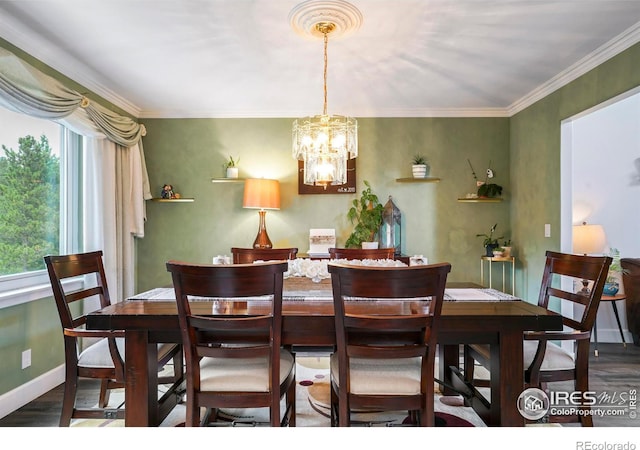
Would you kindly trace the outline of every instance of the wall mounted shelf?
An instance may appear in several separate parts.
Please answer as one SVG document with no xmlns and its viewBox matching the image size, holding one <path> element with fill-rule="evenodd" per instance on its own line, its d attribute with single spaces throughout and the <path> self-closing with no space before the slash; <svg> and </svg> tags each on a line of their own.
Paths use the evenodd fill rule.
<svg viewBox="0 0 640 450">
<path fill-rule="evenodd" d="M 243 178 L 213 178 L 211 179 L 212 183 L 236 183 L 243 182 L 246 180 Z"/>
<path fill-rule="evenodd" d="M 155 198 L 150 199 L 155 202 L 169 203 L 190 202 L 194 202 L 194 198 L 179 198 L 173 199 Z"/>
<path fill-rule="evenodd" d="M 458 202 L 479 203 L 496 203 L 501 202 L 504 200 L 501 198 L 458 198 Z"/>
<path fill-rule="evenodd" d="M 395 182 L 413 183 L 427 183 L 438 182 L 442 179 L 434 177 L 417 178 L 411 177 L 407 177 L 409 178 L 397 178 Z"/>
</svg>

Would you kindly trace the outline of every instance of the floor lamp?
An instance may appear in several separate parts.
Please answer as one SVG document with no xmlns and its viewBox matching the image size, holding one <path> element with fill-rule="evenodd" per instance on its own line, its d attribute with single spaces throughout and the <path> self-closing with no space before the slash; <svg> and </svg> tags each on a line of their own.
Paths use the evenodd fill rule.
<svg viewBox="0 0 640 450">
<path fill-rule="evenodd" d="M 280 209 L 280 188 L 278 180 L 263 179 L 249 179 L 245 180 L 243 200 L 243 208 L 259 209 L 259 229 L 252 248 L 263 249 L 272 248 L 272 244 L 267 233 L 265 219 L 266 213 L 265 209 Z"/>
<path fill-rule="evenodd" d="M 603 252 L 605 246 L 606 240 L 604 229 L 601 225 L 588 225 L 585 221 L 582 224 L 573 226 L 573 252 L 579 254 L 585 255 Z M 582 294 L 589 294 L 588 280 L 582 280 L 583 288 L 577 293 Z"/>
</svg>

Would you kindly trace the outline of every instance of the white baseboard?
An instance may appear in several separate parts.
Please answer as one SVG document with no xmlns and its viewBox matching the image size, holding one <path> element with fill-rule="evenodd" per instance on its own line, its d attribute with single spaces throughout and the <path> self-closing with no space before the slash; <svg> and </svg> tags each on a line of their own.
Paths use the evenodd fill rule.
<svg viewBox="0 0 640 450">
<path fill-rule="evenodd" d="M 619 329 L 616 328 L 602 329 L 598 326 L 598 343 L 622 343 Z M 623 329 L 625 340 L 627 344 L 633 343 L 633 339 L 631 334 L 627 329 Z M 592 330 L 591 337 L 591 342 L 594 342 L 595 336 Z"/>
<path fill-rule="evenodd" d="M 64 382 L 65 366 L 61 365 L 48 372 L 0 396 L 0 418 L 4 417 L 25 405 Z"/>
</svg>

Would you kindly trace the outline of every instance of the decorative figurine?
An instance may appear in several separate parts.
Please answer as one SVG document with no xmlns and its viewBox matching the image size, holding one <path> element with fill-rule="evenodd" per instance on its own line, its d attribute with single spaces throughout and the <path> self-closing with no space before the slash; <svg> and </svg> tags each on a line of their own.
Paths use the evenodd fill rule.
<svg viewBox="0 0 640 450">
<path fill-rule="evenodd" d="M 175 194 L 174 194 L 172 185 L 168 184 L 164 184 L 161 193 L 161 198 L 166 199 L 170 199 L 175 198 Z"/>
</svg>

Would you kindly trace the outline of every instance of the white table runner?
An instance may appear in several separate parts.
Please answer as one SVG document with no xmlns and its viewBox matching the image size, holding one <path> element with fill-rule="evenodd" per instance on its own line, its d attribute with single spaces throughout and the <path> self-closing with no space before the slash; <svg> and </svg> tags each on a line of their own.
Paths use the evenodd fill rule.
<svg viewBox="0 0 640 450">
<path fill-rule="evenodd" d="M 508 301 L 519 300 L 519 298 L 513 296 L 494 289 L 484 288 L 446 288 L 444 301 Z M 315 290 L 300 290 L 284 291 L 284 301 L 324 300 L 331 301 L 331 290 L 321 289 Z M 157 288 L 135 295 L 130 299 L 139 300 L 149 300 L 168 301 L 175 300 L 175 293 L 173 288 Z"/>
</svg>

